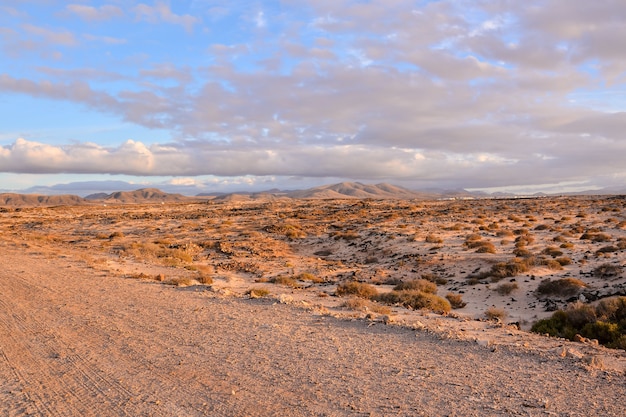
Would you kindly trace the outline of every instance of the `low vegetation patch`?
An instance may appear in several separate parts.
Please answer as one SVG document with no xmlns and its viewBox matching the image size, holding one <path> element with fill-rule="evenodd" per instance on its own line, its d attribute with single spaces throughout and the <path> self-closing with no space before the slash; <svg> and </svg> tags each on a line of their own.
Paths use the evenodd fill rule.
<svg viewBox="0 0 626 417">
<path fill-rule="evenodd" d="M 537 296 L 547 296 L 570 297 L 577 295 L 586 285 L 583 281 L 573 278 L 565 278 L 553 280 L 548 278 L 542 281 L 538 286 L 536 292 Z"/>
<path fill-rule="evenodd" d="M 460 309 L 466 306 L 468 304 L 462 300 L 462 295 L 460 294 L 448 293 L 447 295 L 446 293 L 446 298 L 450 304 L 453 309 Z"/>
<path fill-rule="evenodd" d="M 374 298 L 378 295 L 378 291 L 373 285 L 354 281 L 350 281 L 337 286 L 337 295 L 341 296 L 350 295 L 354 295 L 361 298 L 370 299 Z"/>
<path fill-rule="evenodd" d="M 420 291 L 427 293 L 433 293 L 433 294 L 437 292 L 437 288 L 436 284 L 427 280 L 423 279 L 417 279 L 413 280 L 399 283 L 394 288 L 395 291 L 411 290 L 415 290 Z"/>
<path fill-rule="evenodd" d="M 518 284 L 516 282 L 513 282 L 509 283 L 504 283 L 499 285 L 496 289 L 497 293 L 501 295 L 508 295 L 519 288 Z"/>
<path fill-rule="evenodd" d="M 389 304 L 398 304 L 414 310 L 423 309 L 428 309 L 440 314 L 448 313 L 451 309 L 451 303 L 446 299 L 431 293 L 427 293 L 417 290 L 409 290 L 395 291 L 395 290 L 388 293 L 381 294 L 376 297 L 376 300 Z"/>
<path fill-rule="evenodd" d="M 599 343 L 608 347 L 626 350 L 626 296 L 603 299 L 595 307 L 587 304 L 577 303 L 564 310 L 558 310 L 549 318 L 537 321 L 531 328 L 532 332 L 574 340 L 579 335 L 591 339 L 596 339 Z"/>
<path fill-rule="evenodd" d="M 263 288 L 249 288 L 251 289 L 247 290 L 245 294 L 249 296 L 251 298 L 260 298 L 268 296 L 270 293 L 269 289 Z"/>
<path fill-rule="evenodd" d="M 500 321 L 505 319 L 508 315 L 508 313 L 503 309 L 492 306 L 488 308 L 485 312 L 485 317 L 489 320 Z"/>
<path fill-rule="evenodd" d="M 604 279 L 609 279 L 614 278 L 620 276 L 622 269 L 619 265 L 609 264 L 611 263 L 606 263 L 600 265 L 594 269 L 592 273 L 596 277 Z"/>
</svg>

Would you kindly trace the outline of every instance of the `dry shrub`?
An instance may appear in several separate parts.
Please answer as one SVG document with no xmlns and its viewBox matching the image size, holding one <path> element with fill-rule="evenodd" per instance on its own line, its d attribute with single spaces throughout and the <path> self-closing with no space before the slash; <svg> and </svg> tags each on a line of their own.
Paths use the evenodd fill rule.
<svg viewBox="0 0 626 417">
<path fill-rule="evenodd" d="M 197 283 L 197 281 L 192 278 L 186 277 L 176 277 L 166 282 L 166 284 L 173 285 L 179 287 L 184 287 L 193 285 Z"/>
<path fill-rule="evenodd" d="M 486 241 L 485 242 L 481 242 L 476 251 L 476 253 L 492 253 L 492 254 L 496 253 L 496 249 L 494 245 L 490 242 Z"/>
<path fill-rule="evenodd" d="M 437 288 L 436 284 L 427 280 L 423 279 L 417 279 L 413 280 L 399 283 L 394 288 L 395 291 L 412 290 L 416 290 L 421 291 L 427 293 L 433 293 L 433 294 L 437 292 Z"/>
<path fill-rule="evenodd" d="M 519 288 L 518 284 L 515 282 L 511 283 L 504 283 L 499 285 L 496 289 L 497 292 L 501 295 L 508 295 Z"/>
<path fill-rule="evenodd" d="M 562 264 L 556 260 L 552 259 L 540 259 L 537 263 L 548 268 L 548 269 L 555 270 L 562 270 L 563 268 Z"/>
<path fill-rule="evenodd" d="M 534 258 L 515 258 L 507 262 L 500 262 L 493 265 L 489 271 L 484 272 L 474 275 L 469 276 L 468 278 L 473 278 L 482 279 L 491 278 L 491 282 L 497 282 L 504 278 L 513 277 L 528 271 L 533 266 L 535 261 Z"/>
<path fill-rule="evenodd" d="M 610 253 L 617 252 L 620 250 L 619 248 L 615 246 L 609 245 L 610 246 L 605 246 L 600 248 L 596 251 L 596 255 L 602 254 L 605 253 Z"/>
<path fill-rule="evenodd" d="M 568 257 L 560 257 L 555 260 L 562 266 L 566 266 L 572 264 L 572 259 Z"/>
<path fill-rule="evenodd" d="M 496 236 L 499 237 L 503 238 L 506 237 L 511 237 L 511 239 L 514 235 L 514 233 L 512 231 L 508 230 L 499 230 L 496 232 Z"/>
<path fill-rule="evenodd" d="M 621 266 L 607 263 L 600 265 L 594 269 L 592 273 L 596 277 L 604 279 L 614 278 L 620 276 L 622 270 Z"/>
<path fill-rule="evenodd" d="M 416 290 L 405 290 L 401 291 L 392 291 L 388 293 L 377 295 L 376 300 L 389 304 L 399 304 L 404 306 L 404 307 L 416 310 L 421 309 L 428 309 L 440 314 L 448 313 L 451 309 L 451 306 L 448 300 L 431 293 L 426 293 Z"/>
<path fill-rule="evenodd" d="M 570 242 L 565 242 L 560 245 L 560 248 L 566 249 L 570 249 L 574 247 L 574 244 Z"/>
<path fill-rule="evenodd" d="M 500 321 L 505 319 L 508 315 L 508 313 L 503 309 L 492 306 L 487 309 L 484 313 L 487 319 L 489 320 Z"/>
<path fill-rule="evenodd" d="M 611 236 L 608 235 L 603 233 L 597 233 L 587 232 L 582 234 L 580 238 L 582 240 L 589 240 L 593 242 L 607 242 L 611 241 Z"/>
<path fill-rule="evenodd" d="M 353 281 L 351 281 L 338 285 L 336 291 L 338 296 L 353 295 L 361 298 L 372 299 L 378 295 L 378 291 L 374 286 L 370 284 Z"/>
<path fill-rule="evenodd" d="M 315 283 L 322 283 L 326 281 L 322 278 L 318 277 L 315 275 L 310 273 L 304 272 L 305 273 L 301 273 L 295 277 L 297 280 L 304 281 L 309 281 Z"/>
<path fill-rule="evenodd" d="M 539 296 L 548 296 L 571 297 L 577 295 L 586 285 L 583 281 L 573 278 L 565 278 L 554 280 L 548 278 L 542 281 L 538 286 L 536 291 Z"/>
<path fill-rule="evenodd" d="M 205 274 L 201 274 L 197 276 L 196 279 L 200 284 L 209 285 L 213 283 L 213 278 L 209 275 Z"/>
<path fill-rule="evenodd" d="M 251 297 L 249 298 L 261 298 L 266 296 L 270 294 L 270 292 L 268 289 L 259 287 L 260 288 L 251 288 L 244 293 L 249 296 Z"/>
<path fill-rule="evenodd" d="M 541 251 L 541 254 L 547 255 L 552 257 L 555 258 L 560 256 L 564 253 L 557 248 L 552 246 L 549 246 L 547 247 Z"/>
<path fill-rule="evenodd" d="M 439 275 L 432 273 L 425 273 L 421 275 L 421 279 L 426 280 L 432 282 L 438 285 L 445 285 L 449 282 L 448 281 L 447 279 L 439 276 Z"/>
<path fill-rule="evenodd" d="M 362 311 L 366 311 L 368 308 L 368 304 L 369 304 L 368 300 L 362 298 L 352 297 L 351 297 L 341 304 L 341 307 L 351 309 L 349 310 Z"/>
<path fill-rule="evenodd" d="M 516 257 L 523 258 L 530 258 L 534 256 L 534 254 L 530 251 L 524 248 L 519 248 L 519 247 L 514 250 L 513 249 L 513 253 Z"/>
<path fill-rule="evenodd" d="M 293 288 L 297 288 L 300 286 L 296 280 L 292 277 L 281 275 L 273 277 L 268 281 L 275 284 L 276 284 L 288 286 Z"/>
<path fill-rule="evenodd" d="M 426 236 L 425 241 L 425 242 L 430 243 L 439 244 L 443 243 L 443 239 L 435 235 L 431 234 L 430 234 Z"/>
<path fill-rule="evenodd" d="M 370 311 L 379 314 L 390 314 L 393 312 L 389 306 L 377 304 L 365 299 L 354 297 L 356 298 L 350 298 L 343 303 L 342 303 L 341 307 L 346 308 L 357 311 Z"/>
<path fill-rule="evenodd" d="M 462 299 L 462 295 L 460 294 L 448 293 L 447 295 L 446 293 L 446 298 L 451 305 L 452 309 L 460 309 L 466 306 L 467 304 Z"/>
<path fill-rule="evenodd" d="M 360 238 L 360 236 L 358 232 L 354 231 L 345 231 L 343 232 L 335 232 L 331 235 L 335 240 L 339 240 L 341 239 L 351 241 L 349 240 L 354 240 Z"/>
</svg>

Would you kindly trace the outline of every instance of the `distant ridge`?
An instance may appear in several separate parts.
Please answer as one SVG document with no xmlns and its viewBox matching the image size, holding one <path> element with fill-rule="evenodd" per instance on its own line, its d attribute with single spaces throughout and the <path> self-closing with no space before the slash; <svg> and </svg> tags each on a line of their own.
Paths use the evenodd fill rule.
<svg viewBox="0 0 626 417">
<path fill-rule="evenodd" d="M 401 187 L 385 183 L 373 185 L 369 185 L 356 182 L 343 182 L 337 184 L 321 186 L 305 190 L 292 191 L 285 194 L 289 197 L 299 199 L 344 199 L 348 198 L 355 199 L 409 199 L 422 198 L 423 194 L 417 193 Z"/>
<path fill-rule="evenodd" d="M 98 193 L 89 195 L 84 199 L 93 201 L 100 200 L 104 202 L 126 204 L 131 203 L 168 202 L 189 201 L 194 199 L 193 197 L 189 197 L 178 194 L 173 194 L 167 193 L 155 188 L 145 188 L 132 191 L 118 191 L 110 194 L 102 193 Z"/>
<path fill-rule="evenodd" d="M 88 203 L 88 201 L 78 196 L 72 195 L 46 195 L 28 194 L 6 193 L 2 193 L 0 196 L 0 206 L 11 207 L 46 207 L 57 206 L 80 205 Z"/>
</svg>

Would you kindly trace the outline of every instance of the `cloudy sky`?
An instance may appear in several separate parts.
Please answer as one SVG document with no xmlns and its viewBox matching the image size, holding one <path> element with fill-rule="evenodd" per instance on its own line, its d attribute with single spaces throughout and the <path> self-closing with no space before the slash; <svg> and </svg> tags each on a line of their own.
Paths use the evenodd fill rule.
<svg viewBox="0 0 626 417">
<path fill-rule="evenodd" d="M 253 0 L 109 1 L 0 0 L 0 190 L 87 181 L 124 181 L 142 185 L 175 186 L 196 190 L 299 188 L 347 180 L 370 183 L 387 182 L 415 189 L 432 187 L 531 190 L 569 190 L 626 184 L 626 2 L 622 0 L 573 1 L 569 0 Z"/>
</svg>

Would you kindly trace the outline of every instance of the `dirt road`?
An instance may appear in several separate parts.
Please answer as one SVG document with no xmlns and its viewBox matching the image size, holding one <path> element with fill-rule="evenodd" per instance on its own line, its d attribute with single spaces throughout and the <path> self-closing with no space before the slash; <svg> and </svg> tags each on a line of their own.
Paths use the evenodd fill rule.
<svg viewBox="0 0 626 417">
<path fill-rule="evenodd" d="M 568 359 L 556 360 L 503 348 L 493 351 L 472 343 L 439 339 L 427 333 L 362 321 L 347 321 L 319 315 L 268 300 L 251 300 L 217 297 L 214 293 L 196 288 L 176 288 L 157 283 L 109 276 L 66 258 L 33 253 L 7 244 L 3 247 L 0 276 L 0 416 L 419 416 L 506 416 L 511 415 L 622 416 L 626 405 L 626 378 L 586 369 Z"/>
</svg>

